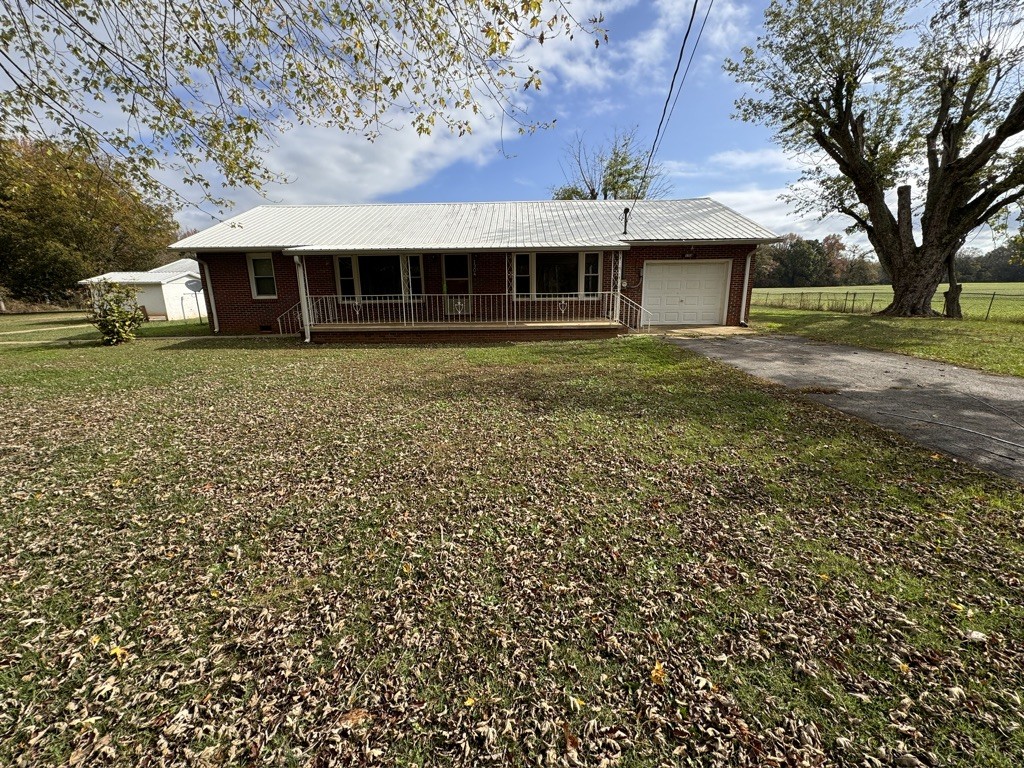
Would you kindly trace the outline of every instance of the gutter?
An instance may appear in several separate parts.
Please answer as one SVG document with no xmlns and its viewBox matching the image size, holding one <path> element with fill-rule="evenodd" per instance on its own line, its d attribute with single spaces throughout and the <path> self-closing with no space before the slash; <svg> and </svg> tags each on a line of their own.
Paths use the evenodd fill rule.
<svg viewBox="0 0 1024 768">
<path fill-rule="evenodd" d="M 749 286 L 751 262 L 753 255 L 753 251 L 747 254 L 740 313 L 740 327 L 748 327 L 747 316 L 747 305 Z"/>
<path fill-rule="evenodd" d="M 206 261 L 197 258 L 197 261 L 203 269 L 206 283 L 209 290 L 208 296 L 210 305 L 213 334 L 219 334 L 219 323 L 211 277 L 209 267 Z"/>
<path fill-rule="evenodd" d="M 309 343 L 311 339 L 310 318 L 304 261 L 302 257 L 295 255 L 293 258 L 296 268 L 297 284 L 298 282 L 300 313 L 302 318 L 304 342 Z"/>
</svg>

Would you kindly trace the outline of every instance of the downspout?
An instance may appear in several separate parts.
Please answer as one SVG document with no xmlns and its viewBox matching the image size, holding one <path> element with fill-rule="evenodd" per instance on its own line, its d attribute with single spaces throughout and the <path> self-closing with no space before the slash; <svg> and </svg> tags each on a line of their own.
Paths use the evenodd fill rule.
<svg viewBox="0 0 1024 768">
<path fill-rule="evenodd" d="M 306 280 L 304 263 L 300 256 L 296 255 L 293 257 L 296 268 L 297 281 L 299 292 L 299 302 L 304 334 L 304 342 L 309 343 L 311 338 L 310 319 L 310 313 L 308 305 L 308 296 L 306 288 Z"/>
<path fill-rule="evenodd" d="M 753 251 L 751 251 L 746 258 L 745 272 L 744 279 L 741 302 L 741 306 L 739 322 L 740 327 L 748 327 L 748 323 L 746 318 L 747 312 L 747 305 L 749 285 L 751 261 L 752 261 Z"/>
<path fill-rule="evenodd" d="M 210 305 L 213 334 L 219 334 L 219 323 L 211 277 L 209 267 L 205 260 L 196 259 L 203 269 L 207 287 L 209 292 L 208 295 Z"/>
</svg>

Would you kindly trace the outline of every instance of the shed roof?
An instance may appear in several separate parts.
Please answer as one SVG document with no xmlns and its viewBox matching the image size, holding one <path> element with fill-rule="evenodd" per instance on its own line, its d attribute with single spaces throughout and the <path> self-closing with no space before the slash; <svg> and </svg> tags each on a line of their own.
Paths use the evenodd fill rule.
<svg viewBox="0 0 1024 768">
<path fill-rule="evenodd" d="M 174 272 L 138 271 L 124 271 L 122 272 L 111 272 L 81 280 L 78 285 L 86 285 L 101 282 L 136 285 L 163 285 L 184 278 L 192 278 L 199 279 L 199 273 L 190 271 Z"/>
<path fill-rule="evenodd" d="M 182 258 L 154 268 L 148 272 L 165 272 L 186 273 L 198 274 L 199 270 L 199 264 L 195 259 L 187 258 Z"/>
<path fill-rule="evenodd" d="M 560 201 L 284 206 L 259 206 L 171 245 L 178 251 L 230 251 L 281 250 L 296 253 L 335 252 L 357 252 L 529 250 L 598 248 L 627 249 L 631 243 L 763 242 L 778 239 L 776 234 L 710 198 L 681 200 L 642 200 L 631 205 L 627 234 L 623 234 L 623 201 Z"/>
</svg>

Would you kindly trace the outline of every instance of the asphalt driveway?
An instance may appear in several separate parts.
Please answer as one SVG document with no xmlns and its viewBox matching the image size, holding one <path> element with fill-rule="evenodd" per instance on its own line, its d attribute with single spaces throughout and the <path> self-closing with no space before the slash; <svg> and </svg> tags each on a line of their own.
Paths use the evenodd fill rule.
<svg viewBox="0 0 1024 768">
<path fill-rule="evenodd" d="M 1024 379 L 988 374 L 947 364 L 859 348 L 818 342 L 791 336 L 739 335 L 668 339 L 674 344 L 800 392 L 808 398 L 900 433 L 921 445 L 1024 482 Z"/>
</svg>

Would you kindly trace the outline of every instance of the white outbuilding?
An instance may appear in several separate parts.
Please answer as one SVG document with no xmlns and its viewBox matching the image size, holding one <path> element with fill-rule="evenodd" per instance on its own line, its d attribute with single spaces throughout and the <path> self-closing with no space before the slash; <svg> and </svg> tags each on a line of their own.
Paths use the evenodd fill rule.
<svg viewBox="0 0 1024 768">
<path fill-rule="evenodd" d="M 175 320 L 196 319 L 206 317 L 206 305 L 197 262 L 190 259 L 182 259 L 149 271 L 112 272 L 82 280 L 79 284 L 90 288 L 103 282 L 134 286 L 138 291 L 137 298 L 150 320 Z"/>
</svg>

